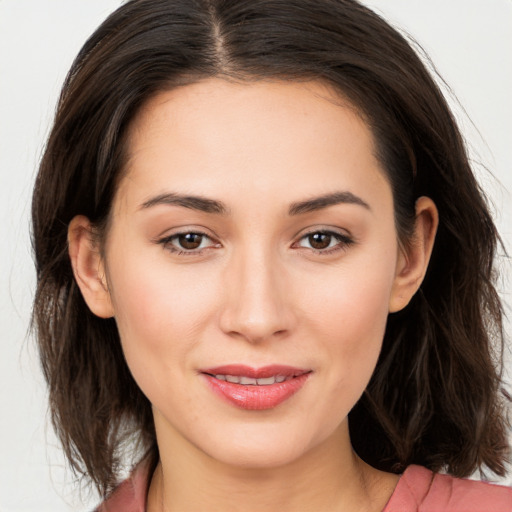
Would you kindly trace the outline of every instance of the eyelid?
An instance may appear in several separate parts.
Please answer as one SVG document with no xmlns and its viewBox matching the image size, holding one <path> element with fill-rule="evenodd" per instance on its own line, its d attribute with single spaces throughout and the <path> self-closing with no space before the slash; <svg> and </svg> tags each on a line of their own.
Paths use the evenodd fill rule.
<svg viewBox="0 0 512 512">
<path fill-rule="evenodd" d="M 219 247 L 220 243 L 215 238 L 215 237 L 205 232 L 204 230 L 192 227 L 191 228 L 181 227 L 174 231 L 158 237 L 153 241 L 161 246 L 172 254 L 193 256 L 202 254 L 204 251 L 214 247 Z M 179 237 L 188 234 L 194 234 L 199 235 L 208 239 L 212 242 L 210 246 L 196 249 L 190 249 L 188 250 L 184 248 L 181 249 L 172 245 L 172 242 Z"/>
<path fill-rule="evenodd" d="M 340 251 L 345 251 L 349 246 L 353 245 L 357 242 L 352 235 L 343 230 L 336 228 L 318 226 L 320 227 L 313 227 L 302 233 L 296 237 L 296 241 L 291 245 L 294 247 L 315 253 L 321 255 L 328 255 Z M 298 246 L 300 241 L 314 234 L 323 234 L 332 236 L 340 242 L 331 248 L 321 249 L 309 248 Z"/>
<path fill-rule="evenodd" d="M 308 229 L 300 234 L 296 235 L 295 240 L 291 246 L 292 248 L 301 249 L 321 255 L 326 255 L 340 251 L 347 250 L 348 247 L 356 243 L 356 241 L 352 235 L 339 228 L 320 226 L 316 226 Z M 190 227 L 182 226 L 174 231 L 158 237 L 153 242 L 161 245 L 167 250 L 173 254 L 190 256 L 199 255 L 208 249 L 221 247 L 221 243 L 212 235 L 203 230 L 196 227 Z M 172 245 L 172 242 L 179 237 L 189 234 L 197 234 L 210 240 L 211 244 L 206 247 L 195 249 L 181 249 Z M 308 248 L 299 245 L 301 241 L 314 234 L 322 234 L 331 236 L 339 242 L 335 246 L 322 249 Z"/>
</svg>

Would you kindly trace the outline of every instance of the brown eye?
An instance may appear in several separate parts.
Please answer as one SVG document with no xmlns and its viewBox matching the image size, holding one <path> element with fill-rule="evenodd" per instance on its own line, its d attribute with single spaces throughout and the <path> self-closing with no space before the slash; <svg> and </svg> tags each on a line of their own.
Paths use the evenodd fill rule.
<svg viewBox="0 0 512 512">
<path fill-rule="evenodd" d="M 354 240 L 348 235 L 331 231 L 324 231 L 320 230 L 306 234 L 299 240 L 295 246 L 298 247 L 308 249 L 315 251 L 319 254 L 330 254 L 339 250 L 343 250 L 354 244 Z"/>
<path fill-rule="evenodd" d="M 212 248 L 217 248 L 221 246 L 219 243 L 206 234 L 199 232 L 185 232 L 187 231 L 165 237 L 157 241 L 164 247 L 164 248 L 172 253 L 183 256 L 188 255 L 192 256 L 201 254 L 205 250 Z"/>
<path fill-rule="evenodd" d="M 197 249 L 200 247 L 204 237 L 204 235 L 197 233 L 185 233 L 187 234 L 182 234 L 177 237 L 177 241 L 180 247 L 187 250 L 192 250 Z"/>
<path fill-rule="evenodd" d="M 331 234 L 325 233 L 315 233 L 308 235 L 308 241 L 311 247 L 315 249 L 320 250 L 330 247 L 333 238 Z"/>
</svg>

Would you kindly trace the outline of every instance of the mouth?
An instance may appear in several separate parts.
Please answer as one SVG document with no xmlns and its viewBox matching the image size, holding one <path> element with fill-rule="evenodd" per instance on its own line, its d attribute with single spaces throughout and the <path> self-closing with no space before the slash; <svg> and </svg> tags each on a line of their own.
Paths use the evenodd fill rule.
<svg viewBox="0 0 512 512">
<path fill-rule="evenodd" d="M 249 385 L 256 385 L 260 386 L 271 385 L 276 383 L 280 383 L 291 379 L 295 377 L 286 377 L 282 375 L 277 375 L 266 378 L 258 378 L 258 379 L 246 376 L 225 375 L 221 374 L 211 375 L 217 379 L 225 381 L 236 384 Z"/>
<path fill-rule="evenodd" d="M 238 408 L 249 410 L 262 410 L 274 408 L 290 398 L 301 389 L 311 375 L 312 371 L 283 365 L 272 365 L 256 369 L 243 365 L 228 365 L 200 371 L 205 378 L 211 390 L 216 394 Z"/>
</svg>

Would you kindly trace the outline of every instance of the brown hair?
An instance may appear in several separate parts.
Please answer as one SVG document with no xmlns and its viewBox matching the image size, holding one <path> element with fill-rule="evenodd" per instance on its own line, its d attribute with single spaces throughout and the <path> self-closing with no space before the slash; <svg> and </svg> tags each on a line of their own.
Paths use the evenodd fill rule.
<svg viewBox="0 0 512 512">
<path fill-rule="evenodd" d="M 415 200 L 423 194 L 432 198 L 439 209 L 440 223 L 431 263 L 421 289 L 402 312 L 390 315 L 380 358 L 367 390 L 349 415 L 353 447 L 365 461 L 378 468 L 398 472 L 412 462 L 462 477 L 485 467 L 503 476 L 508 448 L 503 396 L 500 392 L 503 336 L 501 303 L 493 285 L 493 260 L 499 238 L 480 189 L 472 173 L 462 138 L 443 96 L 410 44 L 381 18 L 354 0 L 131 0 L 112 14 L 87 41 L 73 64 L 64 85 L 54 123 L 39 170 L 33 197 L 33 240 L 38 275 L 34 317 L 43 370 L 49 386 L 52 419 L 73 469 L 88 476 L 104 495 L 115 485 L 125 442 L 135 439 L 157 460 L 158 456 L 150 403 L 136 385 L 125 362 L 114 320 L 95 317 L 88 309 L 75 282 L 67 252 L 67 226 L 76 214 L 86 215 L 100 230 L 106 226 L 116 186 L 122 173 L 127 129 L 142 105 L 156 92 L 216 75 L 243 81 L 263 79 L 301 80 L 314 79 L 330 83 L 359 109 L 375 136 L 378 157 L 392 185 L 398 238 L 406 244 L 413 225 Z"/>
</svg>

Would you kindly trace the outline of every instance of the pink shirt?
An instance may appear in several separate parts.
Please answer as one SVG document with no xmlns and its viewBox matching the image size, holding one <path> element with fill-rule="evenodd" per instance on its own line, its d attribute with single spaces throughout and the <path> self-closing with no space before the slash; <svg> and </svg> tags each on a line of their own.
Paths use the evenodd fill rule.
<svg viewBox="0 0 512 512">
<path fill-rule="evenodd" d="M 413 465 L 408 467 L 401 477 L 394 491 L 383 512 L 512 512 L 512 488 L 466 479 L 459 479 L 446 475 L 436 474 L 423 467 Z M 119 486 L 109 499 L 97 508 L 95 512 L 145 512 L 148 481 L 147 468 L 141 467 Z"/>
</svg>

